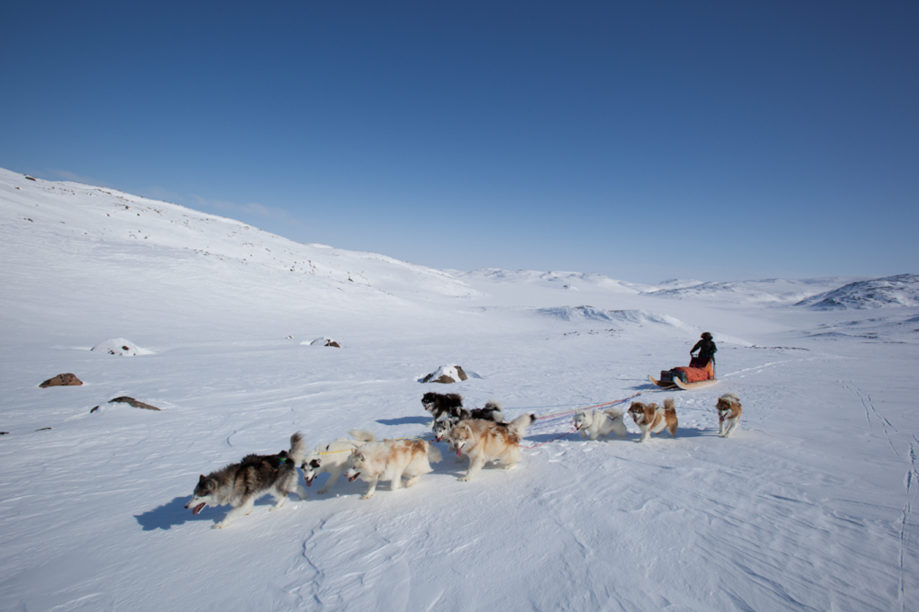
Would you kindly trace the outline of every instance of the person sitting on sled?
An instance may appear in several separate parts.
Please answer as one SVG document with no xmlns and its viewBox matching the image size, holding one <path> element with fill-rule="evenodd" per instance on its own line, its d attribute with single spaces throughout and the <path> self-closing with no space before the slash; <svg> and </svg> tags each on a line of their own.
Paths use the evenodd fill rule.
<svg viewBox="0 0 919 612">
<path fill-rule="evenodd" d="M 690 351 L 691 358 L 690 367 L 706 368 L 710 370 L 710 377 L 714 379 L 714 356 L 717 351 L 717 348 L 713 340 L 713 335 L 709 332 L 703 332 L 699 340 Z M 693 354 L 698 350 L 698 356 Z"/>
</svg>

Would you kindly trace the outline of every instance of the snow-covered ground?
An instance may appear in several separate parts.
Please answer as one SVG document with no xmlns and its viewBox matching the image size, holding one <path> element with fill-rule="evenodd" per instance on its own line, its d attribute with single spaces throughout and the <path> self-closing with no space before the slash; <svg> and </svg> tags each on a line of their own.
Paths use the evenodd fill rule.
<svg viewBox="0 0 919 612">
<path fill-rule="evenodd" d="M 577 610 L 919 610 L 919 526 L 917 500 L 919 317 L 917 278 L 784 280 L 714 283 L 671 281 L 649 288 L 592 274 L 507 271 L 437 271 L 376 255 L 294 243 L 243 224 L 106 189 L 34 180 L 0 169 L 0 395 L 0 610 L 194 609 Z M 509 418 L 529 411 L 545 417 L 638 394 L 642 402 L 675 398 L 680 423 L 677 439 L 662 434 L 641 445 L 633 422 L 628 438 L 589 442 L 572 433 L 568 417 L 538 420 L 527 436 L 523 462 L 513 470 L 487 469 L 471 483 L 457 480 L 465 467 L 449 455 L 414 487 L 360 500 L 367 484 L 340 482 L 326 495 L 311 494 L 269 514 L 269 498 L 225 530 L 210 529 L 228 508 L 209 508 L 195 517 L 184 506 L 198 477 L 253 452 L 278 452 L 298 430 L 312 447 L 363 427 L 384 438 L 426 435 L 421 395 L 428 390 L 460 392 L 469 407 L 497 399 Z M 662 392 L 648 384 L 648 375 L 687 362 L 689 349 L 704 329 L 718 341 L 718 385 L 690 392 Z M 739 395 L 745 408 L 740 428 L 728 440 L 718 437 L 714 401 L 728 390 Z M 420 384 L 422 376 L 457 363 L 471 376 L 456 385 Z M 83 386 L 41 388 L 38 383 L 62 372 L 76 373 Z M 141 410 L 108 400 L 127 395 L 162 410 Z M 835 308 L 810 308 L 808 299 L 827 293 Z M 897 300 L 878 300 L 877 287 L 895 285 Z M 334 339 L 342 348 L 325 347 L 317 338 Z"/>
</svg>

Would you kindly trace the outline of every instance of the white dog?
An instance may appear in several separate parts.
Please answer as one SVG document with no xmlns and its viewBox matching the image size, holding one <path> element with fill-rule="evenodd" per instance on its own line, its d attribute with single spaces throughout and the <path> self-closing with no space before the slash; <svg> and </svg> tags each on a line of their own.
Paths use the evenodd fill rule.
<svg viewBox="0 0 919 612">
<path fill-rule="evenodd" d="M 622 411 L 615 408 L 609 408 L 604 410 L 583 411 L 576 413 L 573 420 L 575 429 L 579 431 L 582 437 L 595 440 L 602 436 L 606 436 L 612 433 L 624 438 L 627 434 Z"/>
<path fill-rule="evenodd" d="M 324 486 L 318 490 L 318 494 L 324 494 L 329 490 L 343 472 L 348 468 L 351 451 L 368 442 L 376 441 L 373 433 L 360 430 L 349 430 L 350 438 L 340 438 L 323 447 L 318 447 L 305 456 L 301 466 L 307 486 L 311 485 L 315 477 L 322 473 L 329 473 L 330 475 Z"/>
<path fill-rule="evenodd" d="M 349 457 L 349 468 L 346 474 L 350 482 L 359 477 L 370 485 L 362 499 L 368 499 L 374 495 L 379 480 L 391 480 L 391 491 L 403 487 L 402 478 L 406 478 L 404 486 L 409 487 L 415 484 L 421 475 L 432 471 L 429 461 L 439 462 L 442 458 L 439 449 L 428 441 L 416 439 L 414 440 L 385 440 L 377 442 L 368 442 L 353 450 Z"/>
<path fill-rule="evenodd" d="M 728 437 L 738 425 L 742 411 L 741 403 L 738 397 L 732 393 L 727 393 L 719 397 L 716 405 L 719 417 L 719 434 L 723 437 Z"/>
</svg>

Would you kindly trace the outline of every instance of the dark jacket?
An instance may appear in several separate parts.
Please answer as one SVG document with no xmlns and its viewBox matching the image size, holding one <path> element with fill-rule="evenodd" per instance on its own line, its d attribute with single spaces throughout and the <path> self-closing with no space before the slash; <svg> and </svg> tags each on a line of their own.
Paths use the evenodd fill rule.
<svg viewBox="0 0 919 612">
<path fill-rule="evenodd" d="M 690 352 L 691 355 L 698 350 L 699 352 L 698 358 L 706 363 L 710 361 L 714 358 L 714 354 L 717 352 L 717 348 L 713 340 L 709 339 L 700 339 L 693 347 Z"/>
</svg>

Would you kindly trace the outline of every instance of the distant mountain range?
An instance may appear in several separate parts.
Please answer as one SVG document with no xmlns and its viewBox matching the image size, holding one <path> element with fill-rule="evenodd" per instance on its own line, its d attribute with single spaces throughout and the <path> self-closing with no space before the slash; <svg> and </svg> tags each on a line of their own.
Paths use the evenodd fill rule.
<svg viewBox="0 0 919 612">
<path fill-rule="evenodd" d="M 919 274 L 900 274 L 881 278 L 852 282 L 836 289 L 818 294 L 799 301 L 798 305 L 820 310 L 843 309 L 866 309 L 893 306 L 919 306 Z"/>
</svg>

